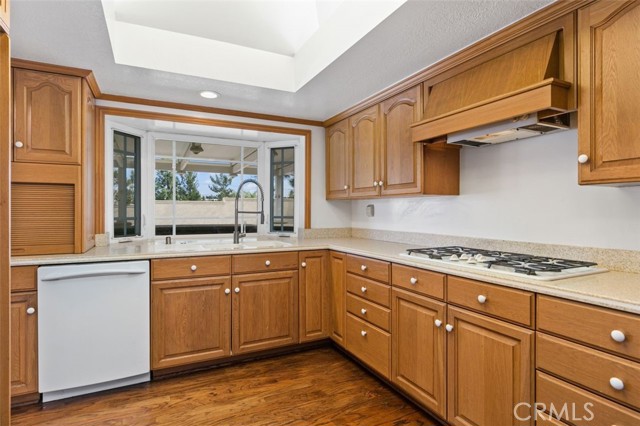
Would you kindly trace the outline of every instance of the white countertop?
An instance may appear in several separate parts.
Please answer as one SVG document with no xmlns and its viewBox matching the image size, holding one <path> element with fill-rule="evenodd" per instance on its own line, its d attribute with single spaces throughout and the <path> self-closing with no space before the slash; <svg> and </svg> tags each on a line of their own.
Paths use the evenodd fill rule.
<svg viewBox="0 0 640 426">
<path fill-rule="evenodd" d="M 509 287 L 521 289 L 634 313 L 640 314 L 640 274 L 611 271 L 597 274 L 551 281 L 541 281 L 524 277 L 506 277 L 488 270 L 471 270 L 453 265 L 429 265 L 399 256 L 403 251 L 416 245 L 411 245 L 364 239 L 350 238 L 340 239 L 329 238 L 325 239 L 281 240 L 292 244 L 287 247 L 279 248 L 231 250 L 199 251 L 190 250 L 186 247 L 175 246 L 175 251 L 167 251 L 167 246 L 144 242 L 121 243 L 103 247 L 96 247 L 83 254 L 79 254 L 11 257 L 11 266 L 64 264 L 183 257 L 256 253 L 301 250 L 329 249 L 352 254 L 366 256 L 443 273 L 484 281 Z"/>
</svg>

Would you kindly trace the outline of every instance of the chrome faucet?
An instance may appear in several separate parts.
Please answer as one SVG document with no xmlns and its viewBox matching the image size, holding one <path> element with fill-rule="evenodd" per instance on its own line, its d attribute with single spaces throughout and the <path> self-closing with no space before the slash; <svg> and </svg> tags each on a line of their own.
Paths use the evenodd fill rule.
<svg viewBox="0 0 640 426">
<path fill-rule="evenodd" d="M 233 243 L 237 244 L 241 241 L 239 240 L 247 235 L 239 232 L 239 213 L 246 214 L 260 214 L 260 224 L 264 224 L 264 194 L 263 189 L 257 181 L 253 179 L 247 179 L 240 183 L 237 191 L 235 199 L 235 217 L 233 239 Z M 260 206 L 260 210 L 254 211 L 239 211 L 239 200 L 243 186 L 249 183 L 254 183 L 258 187 L 260 194 L 261 205 Z"/>
</svg>

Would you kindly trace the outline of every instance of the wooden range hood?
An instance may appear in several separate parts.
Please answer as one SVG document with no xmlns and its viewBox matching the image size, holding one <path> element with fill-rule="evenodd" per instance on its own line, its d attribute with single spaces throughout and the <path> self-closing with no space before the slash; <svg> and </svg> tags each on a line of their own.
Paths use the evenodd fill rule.
<svg viewBox="0 0 640 426">
<path fill-rule="evenodd" d="M 560 80 L 560 59 L 558 33 L 553 33 L 518 48 L 426 88 L 427 100 L 425 108 L 425 119 L 412 125 L 412 141 L 417 142 L 426 141 L 449 134 L 529 114 L 539 113 L 548 116 L 568 112 L 570 83 Z"/>
</svg>

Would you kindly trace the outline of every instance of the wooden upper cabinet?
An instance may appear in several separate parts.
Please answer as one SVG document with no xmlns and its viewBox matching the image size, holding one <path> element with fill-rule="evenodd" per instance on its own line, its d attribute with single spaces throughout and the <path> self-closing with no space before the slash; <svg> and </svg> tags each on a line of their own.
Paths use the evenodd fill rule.
<svg viewBox="0 0 640 426">
<path fill-rule="evenodd" d="M 10 13 L 9 0 L 0 0 L 0 26 L 4 32 L 9 33 L 10 21 Z"/>
<path fill-rule="evenodd" d="M 534 374 L 533 352 L 534 348 L 534 332 L 521 327 L 449 306 L 447 310 L 447 323 L 454 327 L 447 337 L 448 421 L 452 426 L 534 426 L 533 416 L 528 421 L 519 421 L 514 415 L 514 407 L 520 403 L 533 404 Z M 524 417 L 527 412 L 523 410 L 519 413 Z"/>
<path fill-rule="evenodd" d="M 15 293 L 11 297 L 11 396 L 16 396 L 37 393 L 38 389 L 38 380 L 37 371 L 38 363 L 37 340 L 37 295 L 35 291 L 25 293 Z"/>
<path fill-rule="evenodd" d="M 14 161 L 21 162 L 64 164 L 81 164 L 82 117 L 82 79 L 77 77 L 20 69 L 14 69 Z"/>
<path fill-rule="evenodd" d="M 640 115 L 640 54 L 640 0 L 626 2 L 618 1 L 600 1 L 578 11 L 579 51 L 579 154 L 585 162 L 579 165 L 579 180 L 581 184 L 640 182 L 640 127 L 637 120 Z"/>
<path fill-rule="evenodd" d="M 348 137 L 348 118 L 335 124 L 327 129 L 326 142 L 326 199 L 341 199 L 348 198 L 349 194 L 349 179 L 348 172 L 350 148 Z"/>
<path fill-rule="evenodd" d="M 346 254 L 332 251 L 329 255 L 330 283 L 331 328 L 330 337 L 337 343 L 343 346 L 345 345 L 346 298 Z"/>
<path fill-rule="evenodd" d="M 329 290 L 327 273 L 328 261 L 328 253 L 325 249 L 318 251 L 304 251 L 299 253 L 300 263 L 299 276 L 300 280 L 299 287 L 299 332 L 300 342 L 322 339 L 327 337 L 329 328 L 330 321 L 328 308 L 329 302 L 328 294 Z"/>
<path fill-rule="evenodd" d="M 385 101 L 381 104 L 380 168 L 381 195 L 391 195 L 421 193 L 422 189 L 422 144 L 412 142 L 411 133 L 411 124 L 420 121 L 422 115 L 421 84 Z"/>
<path fill-rule="evenodd" d="M 352 116 L 349 120 L 349 129 L 350 133 L 349 138 L 351 142 L 351 153 L 349 165 L 350 173 L 350 194 L 351 198 L 365 198 L 379 195 L 379 183 L 380 179 L 379 170 L 379 107 L 377 105 Z"/>
</svg>

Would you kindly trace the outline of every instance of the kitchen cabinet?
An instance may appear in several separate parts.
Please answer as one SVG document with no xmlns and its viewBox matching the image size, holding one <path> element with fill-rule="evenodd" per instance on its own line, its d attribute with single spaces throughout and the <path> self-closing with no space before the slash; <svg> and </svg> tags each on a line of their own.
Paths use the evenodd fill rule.
<svg viewBox="0 0 640 426">
<path fill-rule="evenodd" d="M 379 195 L 379 184 L 380 178 L 379 163 L 380 153 L 379 142 L 380 138 L 379 127 L 379 107 L 377 105 L 356 114 L 349 118 L 349 140 L 351 145 L 349 161 L 349 194 L 351 198 L 365 198 Z"/>
<path fill-rule="evenodd" d="M 232 317 L 232 354 L 240 354 L 279 347 L 298 343 L 298 270 L 237 275 L 232 276 L 233 294 Z"/>
<path fill-rule="evenodd" d="M 533 404 L 534 375 L 534 331 L 452 306 L 447 307 L 447 333 L 447 420 L 453 426 L 511 426 L 534 425 L 533 420 L 519 421 L 514 417 L 513 408 L 521 402 Z"/>
<path fill-rule="evenodd" d="M 640 1 L 621 2 L 604 0 L 596 2 L 578 11 L 579 122 L 579 180 L 580 184 L 609 183 L 640 183 L 640 128 L 637 124 L 637 118 L 640 114 L 640 73 L 640 51 L 636 48 L 640 43 L 640 31 L 638 27 L 640 20 Z"/>
<path fill-rule="evenodd" d="M 151 338 L 152 344 L 152 369 L 160 369 L 216 359 L 230 355 L 231 311 L 231 278 L 226 275 L 221 277 L 199 278 L 163 281 L 154 281 L 151 286 L 152 322 Z"/>
<path fill-rule="evenodd" d="M 10 23 L 10 6 L 9 4 L 10 0 L 0 0 L 0 27 L 4 32 L 9 33 Z"/>
<path fill-rule="evenodd" d="M 328 337 L 330 321 L 328 306 L 329 302 L 329 291 L 327 271 L 328 267 L 328 253 L 325 249 L 318 251 L 304 251 L 299 253 L 299 280 L 299 338 L 301 343 Z"/>
<path fill-rule="evenodd" d="M 392 382 L 426 408 L 445 419 L 446 413 L 445 327 L 444 327 L 446 307 L 444 303 L 406 291 L 394 288 L 392 294 L 393 329 L 392 334 Z"/>
<path fill-rule="evenodd" d="M 17 397 L 37 393 L 38 385 L 37 314 L 37 292 L 14 292 L 11 297 L 11 397 Z"/>
<path fill-rule="evenodd" d="M 11 177 L 12 193 L 12 255 L 83 253 L 95 245 L 95 212 L 94 206 L 95 182 L 94 143 L 95 99 L 87 81 L 79 77 L 57 73 L 28 70 L 17 65 L 13 68 L 14 82 L 14 115 L 13 160 Z"/>
<path fill-rule="evenodd" d="M 348 118 L 333 125 L 326 130 L 326 199 L 349 199 L 349 165 L 350 147 L 348 137 Z"/>
<path fill-rule="evenodd" d="M 329 255 L 330 285 L 330 299 L 331 321 L 330 336 L 334 342 L 344 347 L 345 343 L 346 300 L 346 255 L 343 253 L 331 251 Z"/>
</svg>

